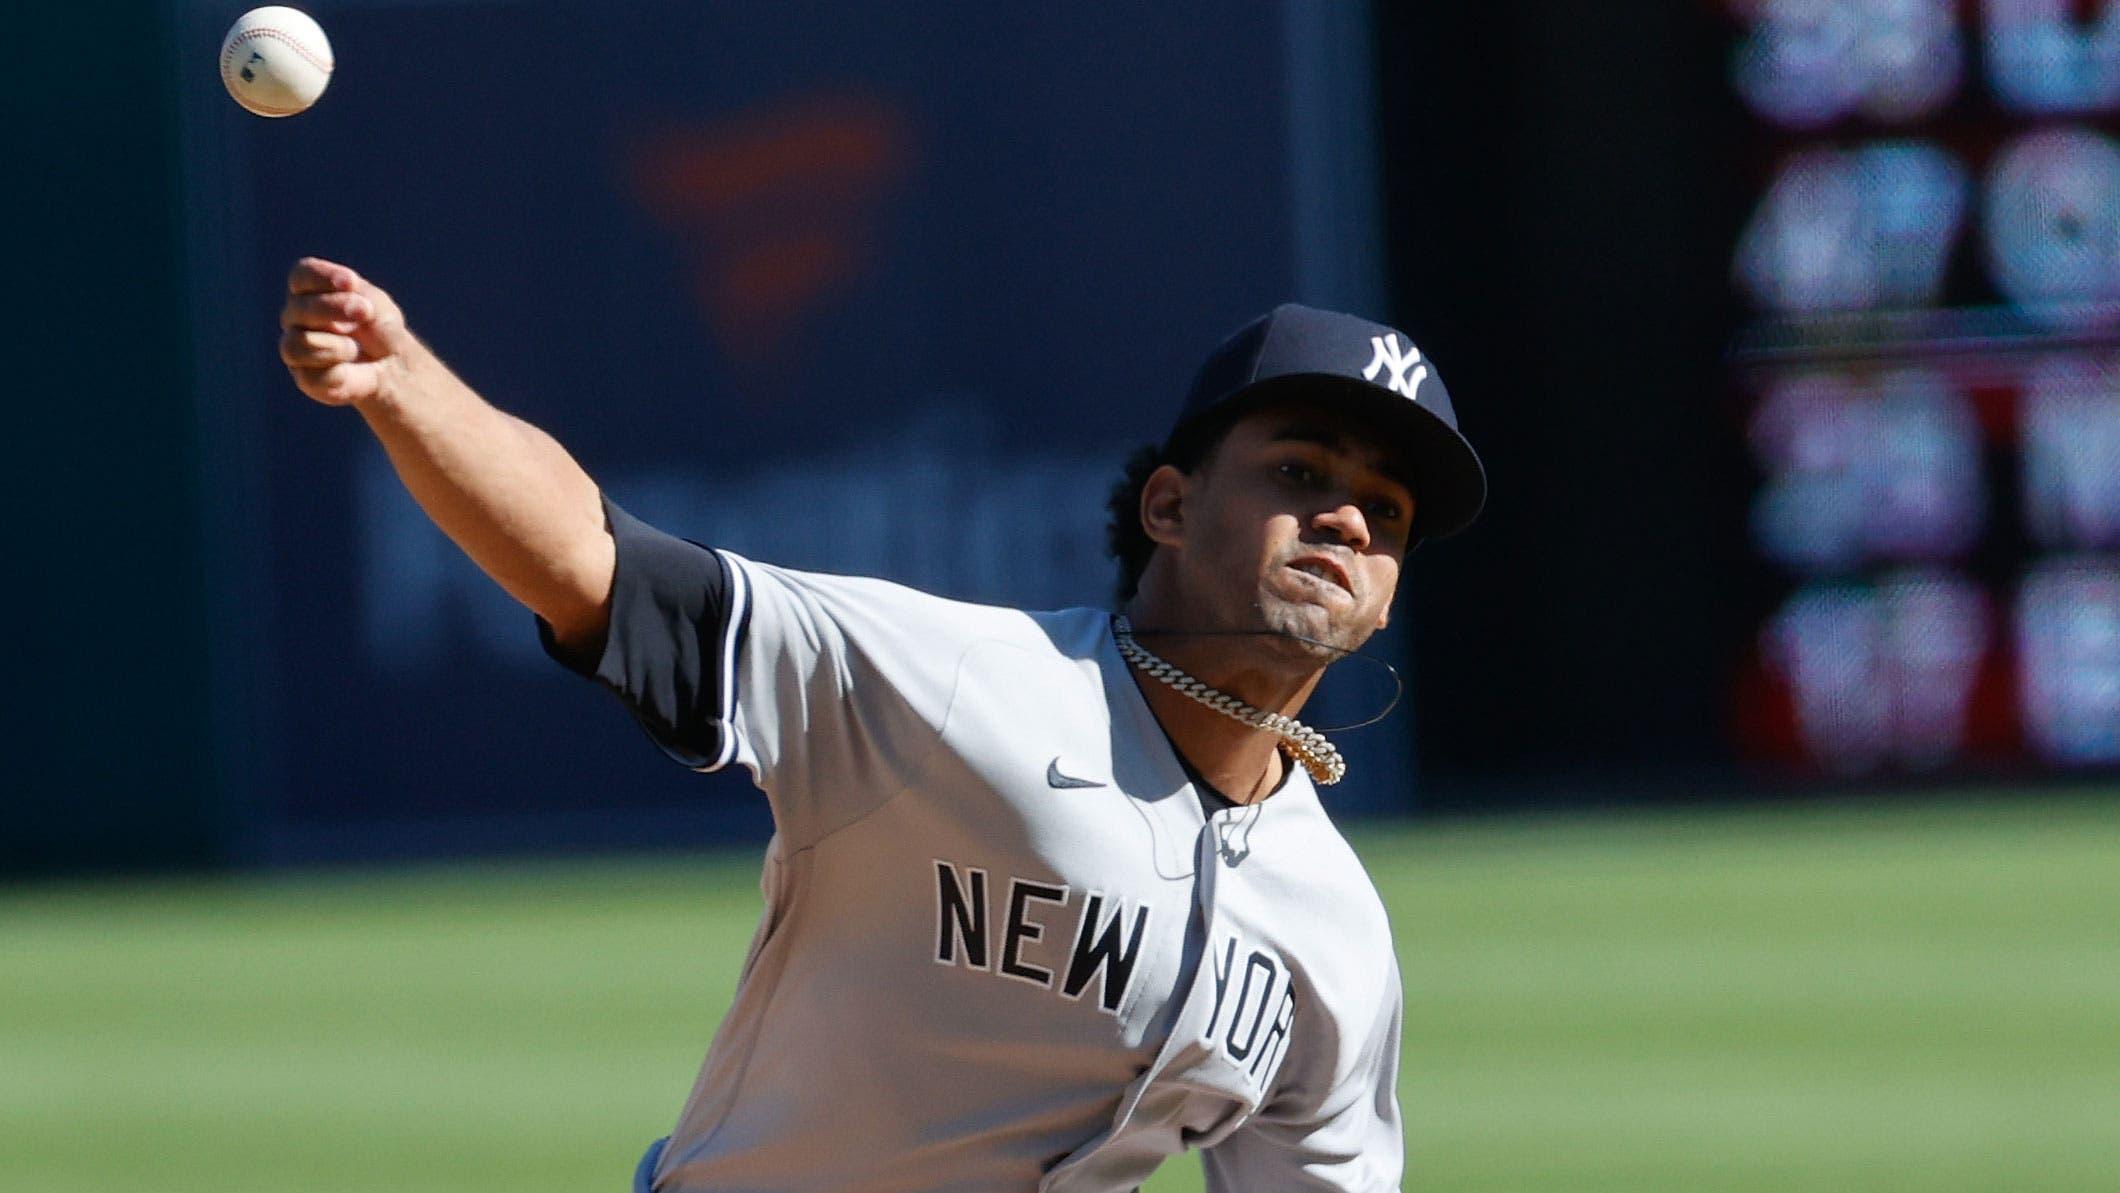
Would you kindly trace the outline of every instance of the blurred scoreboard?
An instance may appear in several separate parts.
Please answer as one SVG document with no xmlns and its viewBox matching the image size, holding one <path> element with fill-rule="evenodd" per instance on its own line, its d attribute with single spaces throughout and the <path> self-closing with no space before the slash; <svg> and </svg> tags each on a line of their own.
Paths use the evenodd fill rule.
<svg viewBox="0 0 2120 1193">
<path fill-rule="evenodd" d="M 2049 0 L 1730 0 L 1730 82 L 1746 114 L 1751 205 L 1729 264 L 1737 318 L 1729 360 L 1734 406 L 1754 468 L 1748 508 L 1754 594 L 1735 716 L 1747 756 L 1837 776 L 2066 770 L 2120 766 L 2120 22 L 2120 3 Z"/>
</svg>

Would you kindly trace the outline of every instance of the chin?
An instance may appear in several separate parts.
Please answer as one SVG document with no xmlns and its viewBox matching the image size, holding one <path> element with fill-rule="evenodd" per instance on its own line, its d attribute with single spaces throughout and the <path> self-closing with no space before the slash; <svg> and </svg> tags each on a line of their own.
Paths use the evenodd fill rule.
<svg viewBox="0 0 2120 1193">
<path fill-rule="evenodd" d="M 1327 662 L 1358 649 L 1370 636 L 1370 628 L 1350 625 L 1334 617 L 1334 610 L 1312 602 L 1296 602 L 1265 593 L 1258 605 L 1264 629 L 1276 636 L 1271 640 L 1275 649 L 1295 658 Z"/>
</svg>

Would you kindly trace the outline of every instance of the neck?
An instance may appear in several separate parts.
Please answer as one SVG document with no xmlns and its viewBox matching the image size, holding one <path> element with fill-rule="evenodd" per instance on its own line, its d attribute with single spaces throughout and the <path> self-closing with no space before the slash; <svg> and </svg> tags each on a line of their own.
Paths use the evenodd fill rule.
<svg viewBox="0 0 2120 1193">
<path fill-rule="evenodd" d="M 1196 678 L 1261 710 L 1296 717 L 1324 675 L 1325 663 L 1311 655 L 1292 652 L 1290 640 L 1265 629 L 1216 625 L 1216 619 L 1154 598 L 1145 589 L 1122 608 L 1142 646 Z"/>
<path fill-rule="evenodd" d="M 1276 790 L 1291 762 L 1281 752 L 1277 735 L 1240 723 L 1129 667 L 1138 691 L 1179 753 L 1218 792 L 1238 803 L 1251 804 Z M 1170 620 L 1151 603 L 1136 598 L 1125 610 L 1143 647 L 1202 682 L 1264 711 L 1295 717 L 1322 677 L 1322 668 L 1298 672 L 1244 635 L 1158 633 L 1182 622 Z"/>
</svg>

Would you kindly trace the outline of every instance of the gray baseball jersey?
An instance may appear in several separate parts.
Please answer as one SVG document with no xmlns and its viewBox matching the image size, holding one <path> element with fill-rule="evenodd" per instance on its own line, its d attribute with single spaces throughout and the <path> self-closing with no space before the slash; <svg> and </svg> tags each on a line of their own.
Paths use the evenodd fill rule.
<svg viewBox="0 0 2120 1193">
<path fill-rule="evenodd" d="M 1298 767 L 1268 800 L 1242 808 L 1203 798 L 1118 655 L 1105 611 L 1027 612 L 948 601 L 880 581 L 787 571 L 677 540 L 607 506 L 619 547 L 611 628 L 597 659 L 562 660 L 612 688 L 670 754 L 700 771 L 741 763 L 767 796 L 777 826 L 762 871 L 765 906 L 735 997 L 668 1143 L 649 1167 L 655 1190 L 1109 1191 L 1134 1189 L 1168 1155 L 1199 1147 L 1216 1190 L 1396 1190 L 1403 1149 L 1395 1092 L 1402 991 L 1382 902 Z"/>
</svg>

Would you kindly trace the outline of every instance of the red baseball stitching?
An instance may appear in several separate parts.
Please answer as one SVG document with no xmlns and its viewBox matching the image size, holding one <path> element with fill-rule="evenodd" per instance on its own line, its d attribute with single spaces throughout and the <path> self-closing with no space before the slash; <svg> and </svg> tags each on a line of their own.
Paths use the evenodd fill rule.
<svg viewBox="0 0 2120 1193">
<path fill-rule="evenodd" d="M 253 27 L 236 36 L 224 47 L 221 70 L 225 80 L 229 66 L 237 49 L 251 40 L 269 36 L 275 38 L 310 64 L 328 75 L 334 71 L 333 62 L 320 60 L 298 41 L 294 35 L 284 30 L 272 27 Z"/>
</svg>

